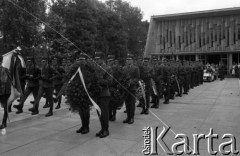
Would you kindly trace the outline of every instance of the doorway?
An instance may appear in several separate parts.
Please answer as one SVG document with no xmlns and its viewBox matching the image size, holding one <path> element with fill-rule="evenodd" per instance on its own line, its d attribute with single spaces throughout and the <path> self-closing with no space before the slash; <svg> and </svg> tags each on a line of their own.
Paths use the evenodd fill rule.
<svg viewBox="0 0 240 156">
<path fill-rule="evenodd" d="M 221 60 L 221 55 L 219 54 L 209 54 L 211 55 L 206 55 L 206 63 L 215 64 L 219 64 L 219 63 Z"/>
</svg>

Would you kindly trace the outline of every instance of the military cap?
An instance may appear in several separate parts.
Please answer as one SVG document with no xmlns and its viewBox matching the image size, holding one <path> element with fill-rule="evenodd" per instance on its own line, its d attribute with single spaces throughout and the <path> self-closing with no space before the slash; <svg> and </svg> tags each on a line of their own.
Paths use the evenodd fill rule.
<svg viewBox="0 0 240 156">
<path fill-rule="evenodd" d="M 129 54 L 128 54 L 126 59 L 128 60 L 132 60 L 134 56 L 135 55 Z"/>
<path fill-rule="evenodd" d="M 157 61 L 158 60 L 158 56 L 156 55 L 152 55 L 152 59 L 153 61 Z"/>
<path fill-rule="evenodd" d="M 103 59 L 104 57 L 104 53 L 99 51 L 97 52 L 95 52 L 95 59 Z"/>
<path fill-rule="evenodd" d="M 146 57 L 142 60 L 145 62 L 151 61 L 150 60 L 150 58 L 148 57 Z"/>
<path fill-rule="evenodd" d="M 28 58 L 27 56 L 27 61 L 34 61 L 34 58 L 30 56 Z"/>
<path fill-rule="evenodd" d="M 46 57 L 42 57 L 41 60 L 43 61 L 47 61 L 49 59 Z"/>
<path fill-rule="evenodd" d="M 115 56 L 113 55 L 108 55 L 107 58 L 108 61 L 113 61 L 115 58 Z"/>
<path fill-rule="evenodd" d="M 142 55 L 141 57 L 140 55 L 137 59 L 140 61 L 144 60 L 143 59 Z"/>
<path fill-rule="evenodd" d="M 78 59 L 81 60 L 85 60 L 87 58 L 86 54 L 82 53 L 80 53 Z"/>
</svg>

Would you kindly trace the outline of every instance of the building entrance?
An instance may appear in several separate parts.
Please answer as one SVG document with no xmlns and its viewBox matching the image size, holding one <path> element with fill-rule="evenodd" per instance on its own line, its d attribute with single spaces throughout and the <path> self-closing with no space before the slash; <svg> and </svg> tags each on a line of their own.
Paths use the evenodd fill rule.
<svg viewBox="0 0 240 156">
<path fill-rule="evenodd" d="M 219 63 L 221 60 L 221 55 L 219 54 L 209 54 L 211 55 L 206 55 L 206 63 L 215 64 L 219 64 Z"/>
</svg>

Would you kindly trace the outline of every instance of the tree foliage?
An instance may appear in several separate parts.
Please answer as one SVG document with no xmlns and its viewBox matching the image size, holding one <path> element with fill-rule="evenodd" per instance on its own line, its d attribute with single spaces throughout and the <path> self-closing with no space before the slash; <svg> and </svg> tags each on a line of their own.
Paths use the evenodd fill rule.
<svg viewBox="0 0 240 156">
<path fill-rule="evenodd" d="M 131 6 L 130 3 L 120 0 L 109 0 L 104 3 L 97 0 L 52 0 L 49 6 L 47 8 L 47 1 L 43 0 L 10 0 L 12 1 L 32 14 L 38 17 L 47 23 L 47 26 L 24 11 L 16 7 L 7 0 L 0 1 L 0 31 L 3 37 L 2 43 L 5 46 L 2 48 L 5 52 L 14 48 L 17 46 L 32 47 L 37 47 L 49 55 L 60 53 L 63 55 L 74 55 L 80 52 L 84 52 L 93 57 L 95 51 L 103 51 L 106 55 L 113 54 L 118 58 L 125 57 L 128 52 L 130 52 L 136 55 L 141 55 L 146 41 L 148 25 L 147 21 L 142 22 L 142 12 L 139 8 Z M 1 45 L 1 38 L 0 40 L 0 47 Z"/>
</svg>

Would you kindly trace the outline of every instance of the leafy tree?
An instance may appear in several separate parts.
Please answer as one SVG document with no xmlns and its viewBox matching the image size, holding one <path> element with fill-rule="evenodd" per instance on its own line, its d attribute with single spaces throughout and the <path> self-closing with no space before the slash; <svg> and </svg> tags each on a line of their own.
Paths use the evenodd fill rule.
<svg viewBox="0 0 240 156">
<path fill-rule="evenodd" d="M 22 0 L 21 1 L 17 0 L 11 0 L 13 3 L 7 0 L 2 0 L 0 3 L 0 24 L 1 22 L 0 31 L 2 32 L 3 36 L 3 47 L 1 47 L 3 53 L 4 52 L 5 52 L 12 49 L 18 47 L 16 46 L 20 46 L 28 48 L 38 44 L 42 42 L 41 41 L 42 26 L 41 22 L 29 14 L 30 13 L 40 18 L 44 20 L 45 16 L 46 5 L 44 0 L 36 0 L 32 1 Z M 27 13 L 21 9 L 27 10 L 29 13 Z"/>
</svg>

